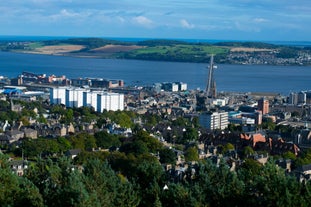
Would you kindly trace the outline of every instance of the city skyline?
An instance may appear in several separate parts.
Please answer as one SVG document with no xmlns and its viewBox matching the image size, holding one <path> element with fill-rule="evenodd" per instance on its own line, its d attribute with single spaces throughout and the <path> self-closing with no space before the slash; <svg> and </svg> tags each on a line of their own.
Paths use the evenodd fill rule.
<svg viewBox="0 0 311 207">
<path fill-rule="evenodd" d="M 15 0 L 0 2 L 0 21 L 2 26 L 0 30 L 0 35 L 41 36 L 68 36 L 91 37 L 167 38 L 172 39 L 200 39 L 270 41 L 311 41 L 311 28 L 307 26 L 311 20 L 311 2 L 304 0 L 299 0 L 295 2 L 278 0 L 274 1 L 260 0 L 262 1 L 238 0 L 233 2 L 228 0 L 222 1 L 218 0 L 208 1 L 201 0 L 187 1 L 178 1 L 174 0 L 168 1 L 146 1 L 138 0 L 134 2 L 127 0 L 115 1 L 109 0 L 105 1 L 95 0 L 88 1 L 76 0 Z"/>
</svg>

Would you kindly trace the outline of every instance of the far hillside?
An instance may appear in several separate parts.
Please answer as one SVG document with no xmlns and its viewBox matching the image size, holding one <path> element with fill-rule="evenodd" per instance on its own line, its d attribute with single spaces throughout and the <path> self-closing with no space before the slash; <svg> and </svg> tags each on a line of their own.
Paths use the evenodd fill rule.
<svg viewBox="0 0 311 207">
<path fill-rule="evenodd" d="M 183 41 L 159 39 L 131 42 L 120 41 L 100 38 L 71 38 L 69 39 L 57 40 L 37 41 L 9 42 L 11 41 L 0 42 L 0 50 L 5 51 L 55 55 L 84 57 L 105 58 L 132 59 L 162 61 L 192 62 L 205 63 L 209 61 L 211 53 L 214 55 L 214 59 L 217 63 L 238 64 L 259 64 L 282 65 L 311 65 L 311 47 L 294 47 L 270 44 L 259 42 L 236 42 L 200 43 L 191 43 Z"/>
</svg>

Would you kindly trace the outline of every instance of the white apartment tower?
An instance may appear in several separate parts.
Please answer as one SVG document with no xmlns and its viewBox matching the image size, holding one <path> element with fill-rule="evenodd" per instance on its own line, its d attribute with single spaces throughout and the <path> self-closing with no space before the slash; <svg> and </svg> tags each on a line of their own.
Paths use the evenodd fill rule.
<svg viewBox="0 0 311 207">
<path fill-rule="evenodd" d="M 83 103 L 83 93 L 87 91 L 86 90 L 81 88 L 69 88 L 67 89 L 66 90 L 66 107 L 71 107 L 71 108 L 75 107 L 78 108 L 84 106 Z"/>
<path fill-rule="evenodd" d="M 307 96 L 306 92 L 302 91 L 298 93 L 298 104 L 302 104 L 302 105 L 306 104 Z"/>
<path fill-rule="evenodd" d="M 97 110 L 98 112 L 102 112 L 105 110 L 110 111 L 124 110 L 124 94 L 112 93 L 104 93 L 102 94 L 98 94 L 97 97 Z"/>
<path fill-rule="evenodd" d="M 217 129 L 222 129 L 222 130 L 228 127 L 229 122 L 228 119 L 228 112 L 208 112 L 200 115 L 199 118 L 200 125 L 205 128 L 212 130 Z"/>
<path fill-rule="evenodd" d="M 50 104 L 63 104 L 67 106 L 65 107 L 78 108 L 84 106 L 89 107 L 93 107 L 95 111 L 99 112 L 103 112 L 105 110 L 110 111 L 124 110 L 124 94 L 115 93 L 111 93 L 99 91 L 91 91 L 84 89 L 80 88 L 62 87 L 58 87 L 54 88 L 50 88 Z"/>
<path fill-rule="evenodd" d="M 83 95 L 83 106 L 92 107 L 93 107 L 96 112 L 97 110 L 97 95 L 102 92 L 95 92 L 91 91 L 93 92 L 84 92 Z"/>
<path fill-rule="evenodd" d="M 65 106 L 66 102 L 66 91 L 67 87 L 59 87 L 55 88 L 50 88 L 50 104 L 64 104 Z"/>
</svg>

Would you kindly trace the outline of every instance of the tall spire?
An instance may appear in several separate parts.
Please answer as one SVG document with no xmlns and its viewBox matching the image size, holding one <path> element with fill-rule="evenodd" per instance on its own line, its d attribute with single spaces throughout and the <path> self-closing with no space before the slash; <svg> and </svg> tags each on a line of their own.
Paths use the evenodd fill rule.
<svg viewBox="0 0 311 207">
<path fill-rule="evenodd" d="M 214 55 L 212 54 L 210 59 L 210 63 L 209 68 L 208 77 L 206 89 L 206 93 L 208 97 L 212 98 L 216 98 L 216 83 L 214 79 L 214 69 L 218 67 L 214 65 Z"/>
</svg>

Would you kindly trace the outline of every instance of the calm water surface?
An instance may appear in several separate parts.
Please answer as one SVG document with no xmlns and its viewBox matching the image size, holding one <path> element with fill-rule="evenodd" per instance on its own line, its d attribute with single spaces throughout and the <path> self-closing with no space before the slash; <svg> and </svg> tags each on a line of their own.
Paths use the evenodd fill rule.
<svg viewBox="0 0 311 207">
<path fill-rule="evenodd" d="M 11 78 L 17 76 L 25 71 L 41 74 L 43 73 L 49 75 L 54 74 L 58 76 L 65 75 L 69 78 L 88 77 L 93 77 L 113 79 L 123 79 L 127 85 L 150 85 L 157 82 L 167 82 L 180 81 L 188 84 L 188 88 L 193 89 L 199 88 L 204 90 L 206 84 L 208 71 L 207 64 L 195 63 L 187 63 L 165 62 L 130 60 L 81 58 L 54 56 L 0 52 L 0 75 L 7 76 Z M 244 65 L 226 65 L 220 64 L 214 73 L 218 91 L 261 92 L 277 92 L 286 95 L 292 91 L 308 90 L 311 89 L 311 66 L 288 66 Z"/>
</svg>

